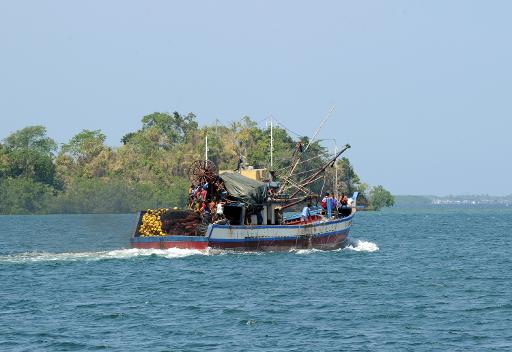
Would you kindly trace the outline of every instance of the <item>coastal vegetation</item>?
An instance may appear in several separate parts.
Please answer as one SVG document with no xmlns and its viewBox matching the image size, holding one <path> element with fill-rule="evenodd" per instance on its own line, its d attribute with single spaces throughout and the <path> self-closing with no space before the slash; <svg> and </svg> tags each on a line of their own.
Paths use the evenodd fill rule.
<svg viewBox="0 0 512 352">
<path fill-rule="evenodd" d="M 186 207 L 188 186 L 187 172 L 192 161 L 204 158 L 205 136 L 208 135 L 209 158 L 221 169 L 234 170 L 241 155 L 245 165 L 260 168 L 268 167 L 270 162 L 270 128 L 260 128 L 249 116 L 228 125 L 199 126 L 195 114 L 166 113 L 156 112 L 143 117 L 140 129 L 123 136 L 120 147 L 112 147 L 105 144 L 107 136 L 100 130 L 82 130 L 68 141 L 60 146 L 48 136 L 45 126 L 28 126 L 4 138 L 0 145 L 0 214 L 90 213 L 120 213 L 132 212 L 142 209 L 175 206 Z M 325 180 L 320 180 L 313 185 L 313 190 L 318 193 L 334 190 L 334 172 L 338 170 L 338 191 L 348 194 L 358 190 L 362 195 L 358 202 L 377 208 L 393 205 L 393 197 L 381 186 L 371 188 L 360 180 L 348 158 L 340 158 L 335 166 L 327 169 Z M 304 145 L 310 144 L 307 137 L 292 138 L 285 126 L 274 126 L 273 132 L 274 144 L 274 168 L 278 174 L 290 167 L 298 140 Z M 295 171 L 297 179 L 328 161 L 330 153 L 316 140 L 303 153 L 301 160 L 305 160 Z"/>
<path fill-rule="evenodd" d="M 382 185 L 378 185 L 371 189 L 369 193 L 370 198 L 370 202 L 372 206 L 376 211 L 384 207 L 390 207 L 394 205 L 394 198 L 389 191 L 386 190 Z"/>
</svg>

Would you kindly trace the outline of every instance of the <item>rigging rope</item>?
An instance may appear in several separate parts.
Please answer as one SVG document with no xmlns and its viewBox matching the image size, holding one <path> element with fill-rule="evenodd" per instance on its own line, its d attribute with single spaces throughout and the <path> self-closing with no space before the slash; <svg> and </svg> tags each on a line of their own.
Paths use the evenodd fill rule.
<svg viewBox="0 0 512 352">
<path fill-rule="evenodd" d="M 298 164 L 302 164 L 310 161 L 315 159 L 325 157 L 330 158 L 335 155 L 334 154 L 330 155 L 320 154 L 316 156 L 306 160 L 298 162 Z M 281 171 L 289 168 L 293 165 L 289 165 L 289 166 L 284 167 L 280 169 L 275 170 L 277 171 Z M 281 158 L 283 159 L 279 159 L 279 160 L 290 159 L 288 158 Z"/>
<path fill-rule="evenodd" d="M 321 189 L 320 196 L 322 196 L 324 192 L 324 188 L 326 181 L 326 175 L 324 172 L 323 179 L 323 184 Z"/>
</svg>

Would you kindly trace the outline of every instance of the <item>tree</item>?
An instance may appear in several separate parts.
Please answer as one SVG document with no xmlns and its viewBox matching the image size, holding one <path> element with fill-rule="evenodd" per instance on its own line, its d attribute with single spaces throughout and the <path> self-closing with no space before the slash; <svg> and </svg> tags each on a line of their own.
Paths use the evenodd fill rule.
<svg viewBox="0 0 512 352">
<path fill-rule="evenodd" d="M 110 148 L 106 147 L 104 143 L 107 137 L 99 130 L 88 130 L 84 129 L 72 138 L 68 143 L 63 145 L 60 153 L 56 161 L 58 171 L 60 177 L 65 179 L 71 176 L 102 177 L 107 175 L 108 165 L 104 160 L 113 155 Z"/>
<path fill-rule="evenodd" d="M 55 167 L 53 163 L 53 153 L 57 150 L 57 145 L 54 140 L 46 136 L 46 128 L 42 126 L 29 126 L 13 133 L 4 140 L 4 158 L 6 153 L 9 160 L 10 168 L 9 175 L 13 177 L 24 177 L 31 178 L 35 181 L 42 182 L 50 185 L 54 183 Z"/>
<path fill-rule="evenodd" d="M 370 200 L 371 204 L 376 211 L 384 207 L 390 207 L 394 205 L 394 198 L 389 191 L 387 191 L 383 186 L 379 185 L 374 187 L 370 190 Z"/>
<path fill-rule="evenodd" d="M 358 190 L 360 179 L 350 162 L 348 158 L 344 157 L 338 160 L 338 164 L 339 174 L 339 179 L 341 182 L 342 191 L 348 194 L 352 194 L 354 191 Z"/>
<path fill-rule="evenodd" d="M 89 162 L 99 154 L 105 147 L 104 143 L 106 139 L 106 135 L 101 132 L 101 130 L 90 130 L 84 129 L 76 135 L 66 144 L 62 145 L 62 152 L 68 154 L 76 160 L 79 164 Z"/>
<path fill-rule="evenodd" d="M 106 135 L 99 130 L 82 130 L 65 144 L 55 159 L 54 154 L 58 146 L 46 134 L 44 126 L 30 126 L 14 133 L 0 143 L 0 213 L 89 212 L 131 212 L 139 209 L 173 205 L 182 206 L 187 204 L 188 170 L 193 161 L 204 158 L 205 135 L 208 135 L 209 159 L 215 162 L 220 170 L 234 169 L 241 154 L 244 158 L 244 164 L 259 168 L 270 167 L 270 127 L 262 128 L 248 116 L 228 125 L 219 125 L 199 128 L 194 114 L 166 113 L 156 112 L 142 117 L 142 126 L 138 131 L 127 133 L 122 140 L 123 145 L 118 148 L 111 148 L 105 145 Z M 282 181 L 290 174 L 291 166 L 298 162 L 291 178 L 293 183 L 299 183 L 311 176 L 330 159 L 328 151 L 316 141 L 306 149 L 310 139 L 301 136 L 302 150 L 286 128 L 273 126 L 273 168 L 278 179 Z M 338 161 L 340 191 L 348 193 L 357 190 L 366 194 L 366 185 L 361 182 L 347 158 Z M 334 190 L 334 163 L 325 170 L 325 180 L 321 177 L 307 187 L 315 193 Z M 379 200 L 380 188 L 373 189 L 375 208 L 392 204 L 389 200 L 380 205 Z M 287 193 L 294 192 L 295 188 L 288 184 Z"/>
<path fill-rule="evenodd" d="M 0 178 L 9 176 L 10 172 L 10 163 L 8 153 L 6 148 L 0 143 Z"/>
<path fill-rule="evenodd" d="M 169 148 L 178 143 L 183 143 L 192 131 L 197 129 L 198 125 L 196 119 L 196 117 L 192 112 L 184 116 L 175 111 L 173 114 L 156 112 L 149 115 L 144 116 L 142 120 L 143 125 L 142 129 L 143 131 L 154 128 L 161 134 L 166 137 L 166 144 L 161 146 L 165 148 Z"/>
<path fill-rule="evenodd" d="M 128 144 L 132 139 L 133 138 L 136 136 L 136 132 L 129 132 L 122 137 L 121 141 L 123 144 L 124 145 Z"/>
<path fill-rule="evenodd" d="M 20 177 L 16 178 L 10 178 L 0 179 L 0 214 L 24 214 L 45 213 L 50 200 L 54 197 L 52 187 L 25 177 Z"/>
</svg>

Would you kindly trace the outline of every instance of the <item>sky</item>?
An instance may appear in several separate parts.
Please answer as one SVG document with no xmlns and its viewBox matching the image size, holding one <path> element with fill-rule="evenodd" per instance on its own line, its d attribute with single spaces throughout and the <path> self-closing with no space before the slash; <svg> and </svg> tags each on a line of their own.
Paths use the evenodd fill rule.
<svg viewBox="0 0 512 352">
<path fill-rule="evenodd" d="M 336 109 L 318 135 L 326 146 L 333 149 L 333 137 L 339 146 L 349 142 L 352 147 L 346 154 L 363 180 L 371 185 L 382 185 L 394 194 L 481 194 L 504 195 L 512 193 L 512 121 L 512 40 L 512 1 L 166 1 L 20 1 L 0 1 L 0 139 L 28 125 L 44 125 L 57 143 L 65 143 L 82 129 L 101 129 L 108 137 L 108 145 L 118 146 L 123 135 L 140 127 L 143 116 L 156 111 L 195 112 L 200 124 L 229 123 L 247 115 L 264 125 L 269 116 L 301 135 L 312 136 L 332 105 Z"/>
</svg>

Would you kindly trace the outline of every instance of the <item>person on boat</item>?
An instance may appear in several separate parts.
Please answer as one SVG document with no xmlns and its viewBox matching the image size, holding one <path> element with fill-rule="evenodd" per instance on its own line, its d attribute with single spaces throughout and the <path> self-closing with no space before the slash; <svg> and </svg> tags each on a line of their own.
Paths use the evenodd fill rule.
<svg viewBox="0 0 512 352">
<path fill-rule="evenodd" d="M 335 197 L 334 193 L 331 198 L 331 208 L 334 210 L 338 209 L 337 208 L 338 201 L 337 200 Z"/>
<path fill-rule="evenodd" d="M 215 217 L 216 211 L 216 205 L 217 205 L 215 201 L 215 200 L 212 199 L 208 204 L 208 207 L 213 217 L 214 215 Z"/>
<path fill-rule="evenodd" d="M 303 147 L 301 142 L 300 141 L 296 143 L 295 149 L 292 155 L 294 158 L 297 153 L 297 155 L 303 153 Z"/>
<path fill-rule="evenodd" d="M 271 201 L 273 197 L 274 193 L 273 189 L 272 188 L 268 188 L 267 193 L 268 198 L 266 199 L 269 201 Z"/>
<path fill-rule="evenodd" d="M 201 201 L 201 187 L 199 186 L 198 185 L 195 189 L 194 193 L 194 197 L 196 201 Z"/>
<path fill-rule="evenodd" d="M 224 218 L 224 202 L 220 201 L 219 201 L 216 206 L 216 215 L 217 219 L 220 219 Z"/>
<path fill-rule="evenodd" d="M 196 189 L 194 185 L 191 185 L 189 189 L 189 207 L 191 210 L 194 206 L 194 202 L 196 197 Z"/>
<path fill-rule="evenodd" d="M 264 208 L 260 205 L 257 205 L 255 211 L 257 219 L 257 225 L 262 225 L 263 223 L 263 217 L 262 212 Z"/>
<path fill-rule="evenodd" d="M 333 200 L 332 196 L 328 193 L 328 197 L 326 198 L 327 212 L 328 219 L 331 219 L 332 215 L 333 205 Z"/>
<path fill-rule="evenodd" d="M 307 222 L 311 220 L 311 215 L 310 210 L 311 204 L 309 203 L 304 207 L 302 211 L 301 218 L 301 222 L 307 223 Z"/>
<path fill-rule="evenodd" d="M 283 215 L 281 209 L 275 209 L 274 212 L 275 220 L 275 224 L 277 225 L 281 225 L 283 221 Z"/>
<path fill-rule="evenodd" d="M 347 206 L 348 204 L 348 199 L 347 197 L 343 192 L 342 195 L 340 199 L 341 205 L 343 206 Z"/>
<path fill-rule="evenodd" d="M 201 201 L 205 202 L 207 198 L 207 190 L 203 188 L 202 189 L 200 192 L 200 195 Z"/>
<path fill-rule="evenodd" d="M 237 167 L 235 171 L 238 172 L 240 172 L 242 168 L 243 160 L 242 155 L 240 155 L 237 165 Z"/>
<path fill-rule="evenodd" d="M 325 210 L 327 210 L 327 200 L 330 196 L 329 192 L 328 194 L 327 192 L 326 194 L 322 200 L 321 203 L 322 208 Z"/>
<path fill-rule="evenodd" d="M 204 223 L 211 223 L 212 221 L 212 215 L 208 206 L 203 201 L 202 205 L 201 209 L 202 209 L 201 215 Z"/>
<path fill-rule="evenodd" d="M 343 206 L 344 208 L 343 201 L 344 193 L 342 193 L 337 201 L 337 205 L 336 205 L 338 216 L 339 218 L 343 217 Z"/>
<path fill-rule="evenodd" d="M 201 207 L 201 203 L 198 198 L 197 200 L 196 198 L 194 209 L 195 212 L 200 214 L 202 211 Z"/>
<path fill-rule="evenodd" d="M 250 209 L 246 209 L 245 221 L 245 225 L 252 225 L 252 211 Z"/>
</svg>

